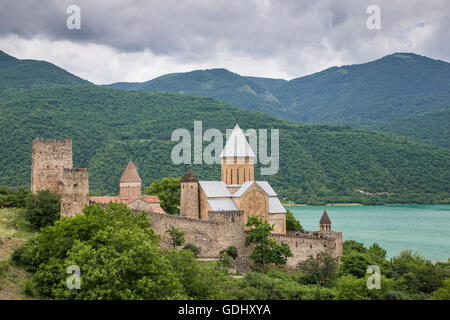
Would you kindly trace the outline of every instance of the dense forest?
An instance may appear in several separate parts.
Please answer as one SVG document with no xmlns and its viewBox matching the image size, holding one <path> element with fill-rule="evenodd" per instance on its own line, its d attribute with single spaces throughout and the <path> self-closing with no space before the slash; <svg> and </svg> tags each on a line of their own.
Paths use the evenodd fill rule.
<svg viewBox="0 0 450 320">
<path fill-rule="evenodd" d="M 420 141 L 447 147 L 450 140 L 450 130 L 448 126 L 448 114 L 450 106 L 450 64 L 445 62 L 410 53 L 396 53 L 368 63 L 330 68 L 321 72 L 291 80 L 273 79 L 241 76 L 224 69 L 199 70 L 185 73 L 168 74 L 143 83 L 117 83 L 108 85 L 116 89 L 179 92 L 217 98 L 241 109 L 262 112 L 296 122 L 320 124 L 328 123 L 348 125 L 357 128 L 373 129 L 390 132 Z M 440 117 L 428 112 L 443 111 L 446 117 Z"/>
<path fill-rule="evenodd" d="M 25 78 L 23 71 L 29 65 L 29 60 L 18 60 L 3 54 L 0 71 L 7 70 L 0 79 L 1 94 L 0 99 L 0 151 L 0 185 L 28 187 L 30 179 L 31 145 L 34 138 L 56 139 L 73 138 L 74 167 L 88 167 L 91 194 L 117 194 L 120 177 L 131 155 L 145 186 L 162 177 L 180 177 L 190 166 L 201 180 L 220 179 L 220 165 L 174 165 L 170 158 L 171 150 L 178 142 L 171 141 L 171 133 L 178 128 L 186 128 L 192 133 L 195 120 L 202 121 L 204 131 L 210 128 L 218 128 L 224 133 L 238 122 L 243 129 L 280 129 L 280 168 L 278 174 L 271 176 L 261 176 L 258 164 L 255 178 L 269 181 L 284 202 L 316 204 L 340 202 L 381 203 L 449 203 L 450 150 L 437 148 L 386 133 L 380 133 L 336 125 L 300 125 L 260 113 L 241 110 L 216 99 L 184 94 L 113 90 L 91 84 L 45 62 L 35 62 L 39 70 L 31 69 Z M 260 85 L 271 86 L 269 79 Z M 46 83 L 53 79 L 55 84 Z M 56 71 L 61 76 L 53 76 Z"/>
</svg>

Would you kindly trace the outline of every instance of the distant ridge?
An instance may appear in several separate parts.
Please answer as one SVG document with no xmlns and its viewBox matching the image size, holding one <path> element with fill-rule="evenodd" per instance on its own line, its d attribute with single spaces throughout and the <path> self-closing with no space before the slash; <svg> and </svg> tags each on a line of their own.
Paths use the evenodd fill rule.
<svg viewBox="0 0 450 320">
<path fill-rule="evenodd" d="M 377 60 L 361 64 L 347 65 L 339 67 L 332 67 L 320 72 L 289 80 L 242 76 L 224 69 L 211 69 L 169 74 L 141 83 L 116 83 L 105 86 L 117 89 L 171 92 L 195 94 L 219 99 L 242 109 L 262 112 L 288 120 L 303 123 L 320 124 L 324 123 L 349 125 L 353 127 L 393 132 L 403 135 L 406 129 L 394 130 L 396 122 L 408 118 L 411 128 L 405 136 L 420 141 L 449 148 L 449 143 L 442 143 L 450 140 L 450 131 L 436 129 L 445 126 L 439 118 L 435 117 L 428 124 L 427 132 L 415 134 L 413 128 L 421 124 L 411 122 L 411 117 L 431 112 L 450 109 L 450 63 L 407 52 L 400 52 L 391 54 Z"/>
<path fill-rule="evenodd" d="M 0 92 L 5 89 L 12 88 L 19 88 L 26 89 L 38 87 L 60 85 L 89 84 L 89 82 L 78 77 L 55 65 L 45 61 L 31 60 L 27 59 L 21 60 L 11 56 L 0 50 Z"/>
</svg>

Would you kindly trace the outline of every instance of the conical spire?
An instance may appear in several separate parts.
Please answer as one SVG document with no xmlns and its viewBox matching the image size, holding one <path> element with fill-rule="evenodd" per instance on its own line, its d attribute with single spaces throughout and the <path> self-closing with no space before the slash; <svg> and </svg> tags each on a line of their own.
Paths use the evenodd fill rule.
<svg viewBox="0 0 450 320">
<path fill-rule="evenodd" d="M 326 209 L 325 209 L 322 216 L 320 220 L 320 224 L 325 224 L 330 225 L 331 223 L 331 221 L 327 213 Z"/>
<path fill-rule="evenodd" d="M 236 125 L 227 141 L 225 146 L 220 156 L 221 158 L 236 157 L 248 157 L 255 158 L 255 155 L 248 142 L 243 132 L 240 128 L 238 124 Z"/>
<path fill-rule="evenodd" d="M 141 178 L 140 178 L 136 168 L 134 164 L 131 159 L 131 155 L 130 158 L 130 160 L 128 165 L 125 170 L 120 180 L 120 182 L 141 182 Z"/>
<path fill-rule="evenodd" d="M 184 175 L 181 180 L 181 182 L 198 182 L 198 180 L 192 170 L 189 168 Z"/>
</svg>

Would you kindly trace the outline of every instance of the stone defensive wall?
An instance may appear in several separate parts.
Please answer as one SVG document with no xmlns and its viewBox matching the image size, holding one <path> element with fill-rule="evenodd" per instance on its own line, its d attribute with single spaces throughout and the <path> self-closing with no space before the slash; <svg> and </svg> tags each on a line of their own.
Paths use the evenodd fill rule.
<svg viewBox="0 0 450 320">
<path fill-rule="evenodd" d="M 220 212 L 208 212 L 210 220 L 206 220 L 183 217 L 177 215 L 163 214 L 151 212 L 147 213 L 153 228 L 161 237 L 161 248 L 171 248 L 170 238 L 166 232 L 172 226 L 185 232 L 185 245 L 191 243 L 201 248 L 200 257 L 217 258 L 220 251 L 232 245 L 238 248 L 238 253 L 245 241 L 245 236 L 244 231 L 241 226 L 243 222 L 243 213 L 240 211 L 222 211 Z"/>
<path fill-rule="evenodd" d="M 303 234 L 296 235 L 295 233 L 289 233 L 285 235 L 281 234 L 272 234 L 268 237 L 274 238 L 279 243 L 285 243 L 290 247 L 293 257 L 288 258 L 286 265 L 289 268 L 296 268 L 299 262 L 306 260 L 311 255 L 315 256 L 321 252 L 327 252 L 337 259 L 342 255 L 342 233 L 338 232 L 329 232 L 324 234 L 327 238 L 323 237 L 323 238 L 316 237 L 311 235 Z"/>
</svg>

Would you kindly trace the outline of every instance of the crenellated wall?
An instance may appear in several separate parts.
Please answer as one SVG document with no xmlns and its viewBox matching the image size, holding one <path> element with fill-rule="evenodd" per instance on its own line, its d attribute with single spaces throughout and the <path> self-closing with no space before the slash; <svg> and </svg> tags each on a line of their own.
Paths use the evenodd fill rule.
<svg viewBox="0 0 450 320">
<path fill-rule="evenodd" d="M 161 248 L 171 248 L 170 238 L 165 231 L 172 226 L 185 232 L 185 245 L 189 243 L 195 244 L 201 248 L 200 257 L 218 258 L 221 250 L 234 245 L 238 251 L 238 258 L 235 264 L 241 272 L 248 271 L 248 264 L 251 262 L 249 258 L 253 246 L 245 247 L 245 241 L 246 233 L 243 228 L 244 214 L 242 211 L 208 211 L 208 220 L 197 219 L 168 214 L 164 215 L 150 212 L 147 214 L 157 234 L 161 235 Z M 338 232 L 330 232 L 326 234 L 329 238 L 318 238 L 311 235 L 299 234 L 300 235 L 290 232 L 286 234 L 273 234 L 269 235 L 279 243 L 284 243 L 288 244 L 294 256 L 288 259 L 286 267 L 294 269 L 300 261 L 306 260 L 310 254 L 314 256 L 323 251 L 330 253 L 334 257 L 339 258 L 342 254 L 342 234 Z"/>
</svg>

